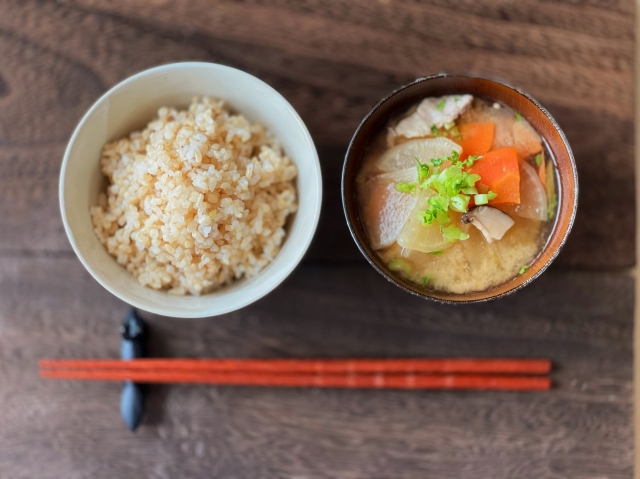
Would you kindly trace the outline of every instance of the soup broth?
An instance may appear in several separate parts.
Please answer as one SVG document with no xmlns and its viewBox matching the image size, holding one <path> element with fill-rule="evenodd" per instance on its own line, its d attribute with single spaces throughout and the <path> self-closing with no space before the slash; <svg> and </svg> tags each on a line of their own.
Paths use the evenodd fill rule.
<svg viewBox="0 0 640 479">
<path fill-rule="evenodd" d="M 360 215 L 372 247 L 395 274 L 428 289 L 460 294 L 486 290 L 511 280 L 524 272 L 544 248 L 553 226 L 557 208 L 557 174 L 553 159 L 540 136 L 520 114 L 503 104 L 466 95 L 426 98 L 400 118 L 389 122 L 388 129 L 376 138 L 363 162 L 357 178 L 357 187 Z"/>
</svg>

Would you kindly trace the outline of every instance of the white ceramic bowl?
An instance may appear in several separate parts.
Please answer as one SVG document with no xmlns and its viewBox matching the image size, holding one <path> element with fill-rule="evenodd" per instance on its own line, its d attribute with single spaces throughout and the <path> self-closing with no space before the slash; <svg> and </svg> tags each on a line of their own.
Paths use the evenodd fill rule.
<svg viewBox="0 0 640 479">
<path fill-rule="evenodd" d="M 125 80 L 104 94 L 83 117 L 72 136 L 65 153 L 61 171 L 59 190 L 60 206 L 65 229 L 75 253 L 93 277 L 112 294 L 138 308 L 162 315 L 178 317 L 201 317 L 219 315 L 239 309 L 259 299 L 274 289 L 292 272 L 307 250 L 316 229 L 320 211 L 322 191 L 320 166 L 317 153 L 307 128 L 293 108 L 279 93 L 262 81 L 244 72 L 217 64 L 192 62 L 166 65 L 147 70 Z M 162 106 L 186 107 L 194 96 L 209 96 L 221 98 L 252 121 L 261 122 L 280 140 L 286 152 L 296 164 L 299 172 L 297 182 L 299 209 L 292 221 L 282 248 L 274 261 L 257 276 L 248 280 L 240 280 L 221 290 L 201 296 L 175 296 L 143 286 L 110 256 L 94 234 L 89 208 L 97 203 L 97 197 L 104 184 L 99 162 L 103 145 L 145 126 Z"/>
</svg>

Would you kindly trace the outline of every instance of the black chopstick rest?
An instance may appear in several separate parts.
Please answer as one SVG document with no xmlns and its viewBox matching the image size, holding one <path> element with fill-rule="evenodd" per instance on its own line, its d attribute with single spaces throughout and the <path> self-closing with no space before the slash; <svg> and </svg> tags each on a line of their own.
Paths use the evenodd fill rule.
<svg viewBox="0 0 640 479">
<path fill-rule="evenodd" d="M 144 353 L 145 325 L 133 308 L 124 319 L 120 329 L 121 335 L 121 359 L 126 360 L 143 357 Z M 136 429 L 140 422 L 144 411 L 144 398 L 141 386 L 131 381 L 125 381 L 121 395 L 120 411 L 124 421 L 128 428 L 132 431 Z"/>
</svg>

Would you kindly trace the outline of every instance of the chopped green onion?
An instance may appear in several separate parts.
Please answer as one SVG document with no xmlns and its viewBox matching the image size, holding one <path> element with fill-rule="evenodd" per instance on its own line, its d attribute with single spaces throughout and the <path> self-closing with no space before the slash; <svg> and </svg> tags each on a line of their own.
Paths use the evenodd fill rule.
<svg viewBox="0 0 640 479">
<path fill-rule="evenodd" d="M 429 276 L 424 276 L 421 281 L 421 285 L 425 288 L 431 279 Z"/>
<path fill-rule="evenodd" d="M 556 210 L 558 203 L 557 194 L 556 196 L 555 190 L 551 195 L 550 202 L 549 200 L 548 207 L 548 219 L 551 220 L 555 217 Z"/>
<path fill-rule="evenodd" d="M 478 194 L 474 195 L 474 203 L 478 206 L 487 204 L 489 200 L 488 195 L 489 194 Z"/>
<path fill-rule="evenodd" d="M 396 190 L 402 193 L 415 194 L 417 190 L 417 185 L 414 183 L 408 183 L 400 182 L 396 184 Z"/>
<path fill-rule="evenodd" d="M 458 212 L 463 213 L 467 212 L 470 198 L 469 196 L 459 194 L 452 197 L 450 201 L 450 205 L 453 210 Z"/>
<path fill-rule="evenodd" d="M 461 99 L 457 96 L 455 98 L 454 96 L 454 101 L 457 102 Z"/>
<path fill-rule="evenodd" d="M 491 191 L 489 191 L 485 194 L 475 194 L 474 197 L 474 201 L 477 206 L 486 204 L 497 197 L 497 194 Z"/>
<path fill-rule="evenodd" d="M 418 171 L 418 184 L 397 183 L 396 188 L 400 191 L 416 194 L 419 189 L 432 189 L 432 196 L 428 197 L 426 210 L 420 212 L 418 216 L 423 225 L 428 226 L 437 223 L 446 240 L 450 241 L 465 240 L 470 237 L 458 228 L 452 225 L 445 228 L 452 221 L 449 215 L 449 210 L 464 213 L 468 211 L 469 204 L 472 195 L 479 198 L 485 197 L 485 203 L 490 200 L 489 194 L 479 195 L 475 183 L 482 178 L 477 174 L 471 174 L 462 170 L 465 162 L 461 162 L 459 153 L 454 150 L 449 157 L 433 158 L 427 163 L 420 162 L 419 158 L 414 157 Z M 447 161 L 451 165 L 441 169 L 438 168 Z M 470 161 L 476 161 L 477 157 L 472 157 Z"/>
<path fill-rule="evenodd" d="M 529 267 L 528 265 L 524 265 L 520 268 L 519 273 L 521 275 L 525 273 L 525 272 Z"/>
<path fill-rule="evenodd" d="M 548 219 L 551 220 L 555 217 L 558 204 L 558 198 L 556 193 L 555 172 L 555 168 L 552 162 L 548 160 L 546 170 L 546 179 L 547 201 L 548 204 L 547 209 L 548 215 Z"/>
<path fill-rule="evenodd" d="M 481 179 L 480 175 L 476 174 L 469 174 L 467 178 L 467 185 L 470 186 L 470 187 L 475 185 L 475 183 Z"/>
<path fill-rule="evenodd" d="M 441 195 L 436 195 L 428 200 L 429 208 L 422 212 L 421 221 L 422 219 L 423 224 L 430 225 L 435 220 L 441 225 L 449 224 L 450 220 L 448 213 L 449 199 Z"/>
<path fill-rule="evenodd" d="M 454 242 L 457 240 L 465 240 L 469 238 L 469 235 L 465 233 L 457 227 L 453 226 L 443 227 L 441 225 L 440 229 L 443 234 L 446 241 L 450 242 Z"/>
<path fill-rule="evenodd" d="M 466 160 L 462 162 L 463 165 L 468 168 L 472 167 L 476 161 L 480 160 L 483 157 L 481 156 L 477 156 L 469 155 Z"/>
<path fill-rule="evenodd" d="M 535 162 L 537 166 L 540 166 L 542 161 L 542 154 L 540 153 L 538 154 L 537 154 L 535 158 Z"/>
<path fill-rule="evenodd" d="M 466 184 L 467 173 L 463 172 L 460 166 L 452 165 L 442 171 L 438 177 L 439 184 L 436 188 L 442 193 L 446 193 L 450 197 L 456 196 L 463 187 L 474 186 Z"/>
<path fill-rule="evenodd" d="M 449 206 L 449 199 L 441 195 L 436 195 L 436 196 L 429 198 L 428 203 L 437 210 L 441 211 L 446 212 Z"/>
<path fill-rule="evenodd" d="M 419 185 L 420 188 L 423 189 L 427 189 L 431 187 L 434 182 L 434 176 L 432 176 L 430 177 Z"/>
<path fill-rule="evenodd" d="M 420 213 L 421 214 L 420 219 L 424 225 L 432 225 L 435 218 L 435 216 L 431 210 L 432 209 L 428 209 Z"/>
<path fill-rule="evenodd" d="M 445 100 L 442 100 L 438 103 L 437 108 L 440 112 L 441 111 L 444 109 L 446 102 Z"/>
<path fill-rule="evenodd" d="M 518 112 L 515 112 L 515 117 L 516 121 L 520 121 L 522 119 L 522 115 Z"/>
<path fill-rule="evenodd" d="M 392 259 L 388 264 L 389 270 L 396 272 L 403 272 L 408 275 L 411 273 L 411 268 L 409 264 L 405 261 L 401 259 Z"/>
<path fill-rule="evenodd" d="M 436 213 L 436 219 L 439 225 L 443 226 L 449 224 L 451 221 L 448 212 L 438 211 Z"/>
<path fill-rule="evenodd" d="M 455 127 L 455 122 L 453 121 L 446 123 L 444 125 L 445 130 L 449 131 L 450 130 Z"/>
<path fill-rule="evenodd" d="M 548 160 L 546 170 L 547 176 L 546 180 L 547 194 L 547 214 L 550 221 L 556 214 L 558 206 L 558 196 L 556 193 L 556 169 L 552 162 Z"/>
<path fill-rule="evenodd" d="M 455 126 L 449 131 L 450 135 L 454 136 L 455 137 L 459 140 L 463 139 L 462 138 L 457 126 Z"/>
<path fill-rule="evenodd" d="M 447 134 L 461 138 L 458 129 L 454 124 L 450 129 L 446 130 L 439 129 L 434 123 L 430 128 L 431 134 L 436 137 L 447 136 Z M 451 124 L 448 123 L 444 125 L 445 128 Z"/>
<path fill-rule="evenodd" d="M 418 176 L 418 182 L 421 183 L 425 180 L 430 176 L 430 168 L 428 164 L 420 162 L 421 161 L 417 158 L 419 157 L 414 157 L 417 164 Z"/>
<path fill-rule="evenodd" d="M 444 253 L 444 250 L 437 250 L 439 251 L 434 251 L 429 254 L 433 255 L 440 255 Z"/>
<path fill-rule="evenodd" d="M 434 158 L 430 160 L 431 164 L 436 167 L 442 165 L 442 163 L 448 158 L 442 157 L 440 158 Z"/>
</svg>

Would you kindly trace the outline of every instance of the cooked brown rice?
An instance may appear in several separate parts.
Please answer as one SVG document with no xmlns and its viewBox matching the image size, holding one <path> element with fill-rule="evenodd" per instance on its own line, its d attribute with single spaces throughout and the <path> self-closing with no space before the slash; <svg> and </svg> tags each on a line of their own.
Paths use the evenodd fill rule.
<svg viewBox="0 0 640 479">
<path fill-rule="evenodd" d="M 158 116 L 142 130 L 104 146 L 101 162 L 103 172 L 109 180 L 108 193 L 100 195 L 99 205 L 90 209 L 96 234 L 111 255 L 145 286 L 166 290 L 173 294 L 201 294 L 215 289 L 236 279 L 254 276 L 270 263 L 278 253 L 285 236 L 284 226 L 287 217 L 298 209 L 294 181 L 298 170 L 262 124 L 249 122 L 244 116 L 232 113 L 220 99 L 194 99 L 187 111 L 164 107 L 158 109 Z"/>
</svg>

